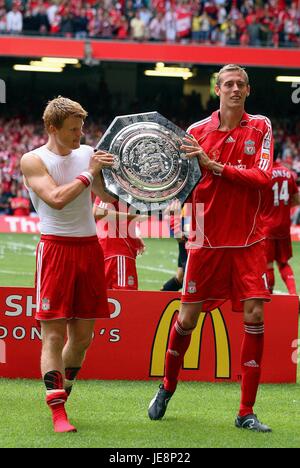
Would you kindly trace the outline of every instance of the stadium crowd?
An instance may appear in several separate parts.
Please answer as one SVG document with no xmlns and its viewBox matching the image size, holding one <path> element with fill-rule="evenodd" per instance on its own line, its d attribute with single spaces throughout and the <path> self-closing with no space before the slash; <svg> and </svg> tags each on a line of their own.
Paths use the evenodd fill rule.
<svg viewBox="0 0 300 468">
<path fill-rule="evenodd" d="M 16 214 L 20 215 L 20 210 L 15 211 L 14 202 L 15 198 L 22 198 L 25 206 L 23 214 L 29 214 L 29 205 L 23 200 L 28 200 L 28 194 L 26 189 L 23 185 L 22 176 L 20 170 L 20 159 L 23 154 L 31 150 L 44 144 L 47 138 L 42 125 L 37 123 L 29 123 L 18 117 L 10 119 L 0 119 L 0 214 Z M 300 178 L 300 142 L 299 138 L 300 128 L 300 120 L 293 123 L 288 120 L 272 120 L 275 142 L 275 152 L 286 166 L 294 170 Z M 105 130 L 106 126 L 101 120 L 87 122 L 84 129 L 85 135 L 84 139 L 86 144 L 93 146 L 97 143 Z M 188 127 L 181 122 L 175 122 L 183 127 Z"/>
<path fill-rule="evenodd" d="M 300 47 L 300 0 L 132 0 L 52 0 L 48 1 L 36 0 L 0 0 L 0 33 L 71 37 L 83 39 L 87 38 L 150 41 L 186 42 L 190 41 L 205 44 L 282 47 Z"/>
</svg>

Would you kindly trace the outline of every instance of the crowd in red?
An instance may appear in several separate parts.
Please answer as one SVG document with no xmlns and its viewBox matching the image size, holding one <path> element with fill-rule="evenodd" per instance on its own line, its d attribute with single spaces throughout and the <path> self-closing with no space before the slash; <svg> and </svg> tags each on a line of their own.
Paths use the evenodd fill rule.
<svg viewBox="0 0 300 468">
<path fill-rule="evenodd" d="M 23 184 L 22 176 L 20 170 L 20 157 L 25 153 L 44 144 L 47 138 L 42 125 L 23 122 L 20 118 L 16 118 L 8 120 L 0 119 L 0 214 L 28 215 L 31 208 L 28 198 L 28 193 Z M 300 142 L 299 138 L 300 126 L 300 121 L 291 128 L 290 122 L 277 121 L 272 121 L 275 141 L 275 152 L 279 154 L 281 159 L 288 167 L 294 169 L 300 176 Z M 94 146 L 99 140 L 104 129 L 103 124 L 98 122 L 93 122 L 85 124 L 85 143 Z"/>
<path fill-rule="evenodd" d="M 0 0 L 0 33 L 47 35 L 59 35 L 65 37 L 115 39 L 130 39 L 140 41 L 191 41 L 199 43 L 228 45 L 273 46 L 298 47 L 300 43 L 300 0 L 149 0 L 22 0 Z"/>
</svg>

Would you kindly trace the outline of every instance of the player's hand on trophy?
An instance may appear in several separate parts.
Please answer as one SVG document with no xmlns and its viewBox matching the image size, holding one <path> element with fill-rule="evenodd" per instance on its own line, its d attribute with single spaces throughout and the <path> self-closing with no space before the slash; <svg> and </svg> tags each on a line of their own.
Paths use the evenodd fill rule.
<svg viewBox="0 0 300 468">
<path fill-rule="evenodd" d="M 106 151 L 98 150 L 91 156 L 88 170 L 94 175 L 95 175 L 104 168 L 110 168 L 113 166 L 114 162 L 114 156 Z"/>
<path fill-rule="evenodd" d="M 198 157 L 199 163 L 202 167 L 208 167 L 211 162 L 210 158 L 208 156 L 193 135 L 186 135 L 183 139 L 183 144 L 181 145 L 180 150 L 184 151 L 186 155 L 187 159 L 188 158 Z"/>
</svg>

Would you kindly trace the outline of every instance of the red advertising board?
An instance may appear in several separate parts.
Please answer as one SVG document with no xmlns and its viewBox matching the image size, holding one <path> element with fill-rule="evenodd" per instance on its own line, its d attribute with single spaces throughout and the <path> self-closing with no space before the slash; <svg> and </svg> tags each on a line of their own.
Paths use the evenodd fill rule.
<svg viewBox="0 0 300 468">
<path fill-rule="evenodd" d="M 151 62 L 163 61 L 173 63 L 212 64 L 238 63 L 242 65 L 267 67 L 300 68 L 300 49 L 278 48 L 222 46 L 191 44 L 174 44 L 165 42 L 159 43 L 139 43 L 132 41 L 114 41 L 90 40 L 93 59 L 112 61 Z M 15 37 L 2 35 L 0 42 L 0 55 L 20 57 L 38 57 L 47 56 L 84 58 L 85 53 L 85 40 L 61 38 L 49 38 Z"/>
<path fill-rule="evenodd" d="M 0 233 L 19 233 L 38 234 L 40 233 L 39 226 L 39 218 L 32 216 L 27 217 L 25 216 L 17 217 L 19 216 L 7 216 L 3 215 L 5 216 L 0 216 Z"/>
<path fill-rule="evenodd" d="M 0 233 L 17 233 L 40 234 L 39 223 L 39 218 L 35 216 L 22 217 L 14 216 L 0 216 Z M 142 238 L 166 238 L 170 237 L 170 226 L 167 220 L 160 221 L 157 217 L 149 217 L 149 221 L 144 221 L 140 223 L 140 230 Z M 292 241 L 300 241 L 300 226 L 291 226 L 291 235 Z M 102 223 L 100 220 L 97 225 L 98 232 L 105 232 L 101 229 Z M 106 223 L 105 219 L 103 223 Z"/>
<path fill-rule="evenodd" d="M 179 305 L 179 294 L 166 292 L 109 291 L 109 298 L 111 314 L 110 319 L 101 319 L 96 322 L 95 335 L 80 378 L 94 379 L 148 380 L 152 378 L 161 378 L 164 371 L 164 357 L 167 345 L 170 327 Z M 191 344 L 187 352 L 180 376 L 181 380 L 208 381 L 238 381 L 240 377 L 239 355 L 243 331 L 242 314 L 231 312 L 230 302 L 220 308 L 206 314 L 201 314 L 198 325 L 193 334 Z M 33 317 L 35 310 L 34 290 L 30 288 L 0 288 L 0 376 L 12 378 L 40 378 L 39 366 L 41 345 L 40 340 L 40 331 Z M 265 348 L 262 378 L 262 382 L 296 382 L 298 347 L 298 298 L 294 296 L 273 296 L 271 303 L 266 305 L 265 316 Z"/>
<path fill-rule="evenodd" d="M 15 233 L 40 234 L 39 222 L 39 218 L 35 216 L 19 216 L 0 216 L 0 233 Z M 141 236 L 144 238 L 166 238 L 170 237 L 170 226 L 167 220 L 165 221 L 160 221 L 157 216 L 152 216 L 147 220 L 139 223 Z M 99 221 L 97 225 L 98 232 L 107 232 L 101 226 L 107 222 L 105 219 L 103 221 Z"/>
</svg>

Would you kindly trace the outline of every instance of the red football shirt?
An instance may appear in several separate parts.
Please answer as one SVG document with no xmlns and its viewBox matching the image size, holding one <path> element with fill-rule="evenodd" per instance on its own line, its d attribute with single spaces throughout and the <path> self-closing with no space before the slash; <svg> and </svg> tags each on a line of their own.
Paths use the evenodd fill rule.
<svg viewBox="0 0 300 468">
<path fill-rule="evenodd" d="M 17 197 L 12 199 L 11 200 L 11 206 L 13 211 L 13 215 L 16 216 L 29 216 L 30 214 L 30 203 L 29 199 L 22 197 Z"/>
<path fill-rule="evenodd" d="M 116 220 L 105 221 L 105 218 L 99 222 L 101 227 L 101 232 L 98 234 L 99 242 L 103 250 L 105 260 L 106 259 L 117 256 L 124 256 L 132 258 L 136 258 L 136 257 L 142 246 L 141 240 L 136 234 L 136 221 L 121 220 L 116 217 Z M 117 201 L 111 204 L 107 204 L 101 201 L 98 196 L 95 201 L 95 204 L 104 209 L 113 210 L 113 209 L 117 212 L 127 213 L 127 207 Z"/>
<path fill-rule="evenodd" d="M 194 136 L 210 158 L 215 160 L 225 165 L 223 172 L 220 176 L 202 168 L 202 178 L 193 191 L 192 201 L 193 205 L 192 228 L 190 239 L 190 245 L 200 245 L 195 236 L 195 230 L 198 225 L 196 218 L 196 203 L 204 203 L 204 239 L 203 246 L 212 248 L 227 247 L 245 247 L 253 244 L 264 238 L 261 220 L 259 216 L 262 206 L 262 192 L 270 179 L 271 175 L 273 158 L 273 145 L 272 128 L 269 119 L 263 116 L 244 113 L 239 125 L 228 132 L 220 131 L 219 111 L 216 111 L 209 117 L 190 126 L 187 131 Z"/>
<path fill-rule="evenodd" d="M 272 178 L 269 183 L 263 194 L 263 206 L 262 219 L 266 236 L 272 239 L 276 239 L 285 238 L 290 236 L 290 226 L 291 222 L 290 215 L 290 211 L 292 196 L 298 192 L 298 188 L 293 173 L 279 162 L 275 161 L 272 172 Z"/>
</svg>

